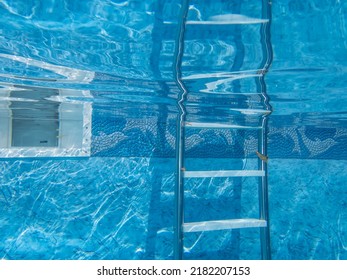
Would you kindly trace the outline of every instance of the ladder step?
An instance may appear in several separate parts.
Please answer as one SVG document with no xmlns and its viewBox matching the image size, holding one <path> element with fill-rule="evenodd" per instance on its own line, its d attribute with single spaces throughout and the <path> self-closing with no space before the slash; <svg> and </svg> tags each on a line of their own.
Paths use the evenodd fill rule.
<svg viewBox="0 0 347 280">
<path fill-rule="evenodd" d="M 187 76 L 182 77 L 182 80 L 186 81 L 202 79 L 203 80 L 209 80 L 213 79 L 216 81 L 212 81 L 207 85 L 215 85 L 216 83 L 221 84 L 223 80 L 224 81 L 232 81 L 242 79 L 254 78 L 263 76 L 261 70 L 256 70 L 256 72 L 237 72 L 239 73 L 231 72 L 223 72 L 204 74 L 195 74 Z"/>
<path fill-rule="evenodd" d="M 183 231 L 186 232 L 192 232 L 211 231 L 231 229 L 249 228 L 258 227 L 266 227 L 267 225 L 267 221 L 265 220 L 253 219 L 231 219 L 229 220 L 218 220 L 198 222 L 186 223 L 183 224 Z"/>
<path fill-rule="evenodd" d="M 242 15 L 234 14 L 231 14 L 227 15 L 221 15 L 215 16 L 211 18 L 213 20 L 201 21 L 186 21 L 185 25 L 207 25 L 211 26 L 216 25 L 240 25 L 255 24 L 259 24 L 268 23 L 270 19 L 267 19 L 253 18 Z M 177 23 L 177 22 L 166 21 L 162 22 L 166 25 L 178 24 Z"/>
<path fill-rule="evenodd" d="M 224 129 L 222 128 L 231 129 L 262 129 L 262 127 L 260 126 L 254 126 L 256 127 L 250 126 L 246 126 L 227 124 L 215 123 L 211 123 L 193 122 L 185 122 L 184 125 L 187 128 L 217 128 Z"/>
<path fill-rule="evenodd" d="M 267 115 L 271 113 L 271 111 L 270 110 L 260 109 L 249 109 L 229 108 L 227 109 L 222 109 L 225 111 L 230 111 L 232 115 L 234 115 L 255 116 L 259 118 L 260 115 Z M 193 100 L 195 101 L 188 101 L 186 104 L 187 109 L 193 108 L 195 112 L 193 113 L 198 113 L 200 109 L 202 112 L 207 107 L 214 107 L 214 104 L 208 103 L 201 103 L 203 102 L 198 103 L 197 100 Z M 218 128 L 221 125 L 225 125 L 223 124 L 218 124 Z M 239 129 L 239 126 L 235 127 Z M 192 122 L 188 122 L 188 124 L 190 123 Z M 187 124 L 186 122 L 186 126 L 188 126 Z M 231 124 L 227 124 L 228 126 Z M 252 128 L 257 129 L 253 127 L 253 125 Z M 218 110 L 218 108 L 215 109 Z M 252 127 L 251 126 L 247 126 L 250 127 Z"/>
<path fill-rule="evenodd" d="M 246 115 L 251 115 L 266 114 L 270 114 L 271 112 L 270 110 L 258 109 L 244 109 L 232 108 L 229 110 L 234 111 L 236 111 Z"/>
<path fill-rule="evenodd" d="M 206 98 L 206 96 L 215 97 L 230 96 L 239 95 L 243 96 L 248 95 L 257 95 L 261 96 L 265 93 L 259 92 L 240 92 L 224 91 L 217 92 L 219 91 L 213 91 L 202 89 L 201 90 L 197 90 L 195 91 L 189 92 L 189 96 L 196 95 L 202 96 L 203 93 Z"/>
<path fill-rule="evenodd" d="M 261 177 L 265 176 L 265 171 L 261 170 L 221 170 L 217 171 L 184 171 L 182 175 L 186 178 L 198 178 L 217 177 Z"/>
</svg>

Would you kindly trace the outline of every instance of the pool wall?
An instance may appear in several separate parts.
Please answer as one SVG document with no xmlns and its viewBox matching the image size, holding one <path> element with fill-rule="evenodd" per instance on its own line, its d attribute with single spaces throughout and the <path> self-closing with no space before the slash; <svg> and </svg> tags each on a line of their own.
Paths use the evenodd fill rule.
<svg viewBox="0 0 347 280">
<path fill-rule="evenodd" d="M 138 114 L 127 115 L 122 103 L 112 111 L 95 105 L 92 117 L 92 154 L 91 158 L 61 159 L 1 159 L 0 164 L 0 259 L 171 259 L 173 248 L 173 190 L 175 183 L 175 144 L 176 120 L 175 103 L 160 105 L 168 112 L 165 121 L 158 112 L 142 118 L 140 109 Z M 269 151 L 270 228 L 273 259 L 347 259 L 346 187 L 347 175 L 347 133 L 345 113 L 346 102 L 344 89 L 347 79 L 344 69 L 346 61 L 346 37 L 345 15 L 346 3 L 313 0 L 304 2 L 284 0 L 273 2 L 272 43 L 275 55 L 272 67 L 266 78 L 268 94 L 274 110 L 269 119 L 268 147 Z M 187 187 L 187 219 L 192 221 L 197 219 L 253 216 L 257 214 L 257 192 L 254 180 L 206 179 L 201 182 L 191 181 Z M 195 168 L 209 167 L 213 163 L 222 167 L 252 165 L 257 147 L 255 135 L 250 132 L 241 144 L 237 134 L 229 131 L 214 132 L 205 129 L 188 133 L 187 157 Z M 260 257 L 257 229 L 226 231 L 187 235 L 185 258 L 208 259 L 256 259 Z M 139 79 L 141 71 L 152 74 L 148 59 L 147 64 L 136 73 L 130 73 L 122 67 L 106 67 L 101 70 L 120 71 L 115 74 L 133 75 L 134 80 Z M 134 53 L 131 62 L 126 55 L 121 56 L 121 66 L 130 63 L 139 68 L 143 57 Z M 91 56 L 83 62 L 72 61 L 72 67 L 86 67 L 96 61 Z M 160 65 L 163 77 L 172 78 L 172 64 Z M 149 44 L 153 41 L 148 31 L 145 37 Z M 52 62 L 62 64 L 61 57 L 57 56 Z M 153 107 L 144 105 L 143 110 L 151 111 Z M 250 158 L 246 163 L 242 159 L 245 155 Z M 166 48 L 170 54 L 170 42 Z M 253 6 L 248 6 L 250 15 Z"/>
</svg>

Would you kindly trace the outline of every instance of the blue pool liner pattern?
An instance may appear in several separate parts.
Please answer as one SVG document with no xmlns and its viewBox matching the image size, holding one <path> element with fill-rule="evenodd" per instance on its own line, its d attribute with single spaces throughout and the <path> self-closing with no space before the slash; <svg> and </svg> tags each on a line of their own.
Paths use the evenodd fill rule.
<svg viewBox="0 0 347 280">
<path fill-rule="evenodd" d="M 2 210 L 0 217 L 0 259 L 173 259 L 173 238 L 174 198 L 173 189 L 175 177 L 174 159 L 138 158 L 98 158 L 79 160 L 23 160 L 0 162 L 1 179 L 0 206 Z M 271 159 L 269 163 L 270 207 L 270 223 L 273 259 L 347 259 L 346 213 L 347 197 L 343 175 L 347 161 L 329 160 Z M 186 221 L 197 221 L 214 217 L 222 218 L 256 217 L 258 209 L 256 185 L 253 178 L 232 180 L 217 178 L 200 180 L 194 179 L 187 183 L 186 197 Z M 257 228 L 244 230 L 194 233 L 187 234 L 185 240 L 185 259 L 260 259 L 260 247 Z M 230 160 L 211 159 L 210 165 L 230 165 Z M 194 167 L 204 162 L 194 158 Z M 96 163 L 100 168 L 92 168 Z"/>
<path fill-rule="evenodd" d="M 0 21 L 5 32 L 0 34 L 0 82 L 3 93 L 16 84 L 37 87 L 70 87 L 90 91 L 92 99 L 67 101 L 92 102 L 92 156 L 87 158 L 0 159 L 0 259 L 173 259 L 173 236 L 175 169 L 175 147 L 177 123 L 177 97 L 179 92 L 173 72 L 175 37 L 177 30 L 174 26 L 179 8 L 179 0 L 155 1 L 125 1 L 126 5 L 100 0 L 48 1 L 2 1 Z M 269 118 L 268 144 L 271 248 L 273 259 L 347 259 L 347 195 L 346 191 L 347 141 L 345 87 L 347 82 L 346 67 L 346 1 L 300 0 L 273 1 L 272 42 L 274 60 L 265 80 L 273 111 Z M 183 78 L 195 75 L 257 69 L 263 59 L 259 28 L 251 24 L 241 28 L 197 27 L 193 24 L 187 29 L 182 71 Z M 186 196 L 187 204 L 185 216 L 188 221 L 218 218 L 256 217 L 258 205 L 254 179 L 212 178 L 187 182 Z M 243 168 L 254 158 L 257 147 L 257 136 L 253 131 L 239 132 L 227 130 L 192 129 L 187 132 L 186 155 L 195 169 L 232 166 Z M 184 259 L 260 259 L 258 229 L 244 230 L 194 233 L 185 235 Z M 258 19 L 261 12 L 261 1 L 193 1 L 187 20 L 207 19 L 211 16 L 227 13 L 242 14 Z M 86 71 L 93 74 L 94 80 L 90 83 L 73 84 L 63 75 L 23 62 L 27 59 Z M 214 88 L 222 92 L 259 93 L 254 81 L 246 80 Z M 206 90 L 206 83 L 219 81 L 219 77 L 204 78 L 184 82 L 191 95 Z M 198 116 L 204 118 L 207 111 L 220 112 L 201 98 L 201 111 L 191 99 L 190 108 L 199 112 Z M 238 96 L 240 106 L 253 100 Z M 230 108 L 231 101 L 225 98 L 223 108 Z M 248 53 L 243 58 L 238 51 L 243 49 Z M 218 116 L 219 120 L 229 116 L 229 112 Z M 209 54 L 210 48 L 218 51 Z"/>
<path fill-rule="evenodd" d="M 162 123 L 159 130 L 160 119 L 154 117 L 150 118 L 135 119 L 120 117 L 111 117 L 107 114 L 95 112 L 93 116 L 92 156 L 121 157 L 175 157 L 176 116 L 172 114 L 166 123 Z M 283 126 L 276 117 L 271 118 L 268 135 L 269 151 L 269 157 L 274 158 L 330 159 L 347 159 L 347 129 L 340 127 L 299 126 L 290 125 L 288 122 Z M 256 131 L 243 132 L 224 129 L 218 131 L 210 129 L 189 129 L 187 133 L 186 148 L 186 157 L 207 158 L 211 157 L 230 158 L 238 158 L 246 156 L 254 157 L 258 148 Z"/>
</svg>

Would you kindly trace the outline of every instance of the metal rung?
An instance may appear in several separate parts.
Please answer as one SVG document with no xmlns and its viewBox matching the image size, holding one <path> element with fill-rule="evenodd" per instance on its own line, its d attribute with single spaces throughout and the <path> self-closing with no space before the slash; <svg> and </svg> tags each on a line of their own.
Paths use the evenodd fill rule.
<svg viewBox="0 0 347 280">
<path fill-rule="evenodd" d="M 221 84 L 222 82 L 238 80 L 243 79 L 254 78 L 263 76 L 262 72 L 248 73 L 243 73 L 223 72 L 218 72 L 220 73 L 204 74 L 195 74 L 183 77 L 182 80 L 188 80 L 186 81 L 202 79 L 204 80 L 208 79 L 212 79 L 217 80 L 211 82 L 206 85 L 208 89 L 212 89 L 207 85 L 216 85 L 216 83 Z"/>
<path fill-rule="evenodd" d="M 192 128 L 219 128 L 224 129 L 222 128 L 237 129 L 262 129 L 262 127 L 256 126 L 257 127 L 248 126 L 244 126 L 228 124 L 214 123 L 210 123 L 192 122 L 185 122 L 184 125 L 187 128 L 191 127 Z"/>
<path fill-rule="evenodd" d="M 271 112 L 270 110 L 258 109 L 245 109 L 231 108 L 230 111 L 236 111 L 246 115 L 250 115 L 265 114 L 270 114 Z"/>
<path fill-rule="evenodd" d="M 240 25 L 255 24 L 259 24 L 268 23 L 269 21 L 268 19 L 264 19 L 252 18 L 241 15 L 227 15 L 225 16 L 218 16 L 220 17 L 215 20 L 203 21 L 186 21 L 186 25 L 200 25 L 198 26 L 204 25 L 208 26 L 221 25 Z M 164 20 L 164 25 L 172 25 L 177 24 L 177 22 L 165 21 Z"/>
<path fill-rule="evenodd" d="M 266 227 L 267 225 L 267 221 L 265 220 L 253 219 L 231 219 L 229 220 L 217 220 L 200 222 L 186 223 L 183 224 L 183 231 L 186 232 L 192 232 L 211 231 L 231 229 L 249 228 L 258 227 Z"/>
<path fill-rule="evenodd" d="M 204 94 L 209 95 L 212 97 L 219 96 L 224 96 L 243 95 L 241 96 L 248 95 L 257 95 L 261 96 L 265 93 L 259 92 L 229 92 L 231 91 L 223 92 L 214 91 L 206 90 L 200 90 L 198 91 L 190 92 L 189 95 L 191 96 L 195 94 L 198 95 Z"/>
<path fill-rule="evenodd" d="M 270 110 L 260 109 L 251 109 L 247 108 L 243 109 L 235 108 L 229 108 L 228 111 L 230 111 L 235 114 L 240 114 L 250 116 L 268 115 L 272 112 Z M 187 102 L 186 104 L 187 108 L 197 108 L 205 106 L 210 106 L 208 105 L 202 104 L 204 105 L 199 104 L 199 105 L 195 102 Z M 220 125 L 225 125 L 223 124 L 217 124 Z M 239 128 L 239 126 L 236 127 Z M 227 125 L 229 125 L 228 123 Z"/>
<path fill-rule="evenodd" d="M 265 176 L 265 172 L 262 170 L 221 170 L 217 171 L 184 171 L 182 175 L 186 178 L 198 178 L 217 177 L 260 177 Z"/>
</svg>

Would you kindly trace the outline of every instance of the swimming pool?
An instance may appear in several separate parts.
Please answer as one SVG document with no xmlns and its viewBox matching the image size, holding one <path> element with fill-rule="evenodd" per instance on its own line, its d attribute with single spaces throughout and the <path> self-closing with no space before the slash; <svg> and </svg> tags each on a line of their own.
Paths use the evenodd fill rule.
<svg viewBox="0 0 347 280">
<path fill-rule="evenodd" d="M 347 259 L 347 213 L 346 208 L 347 140 L 345 84 L 346 77 L 346 3 L 340 1 L 312 0 L 308 1 L 282 0 L 270 4 L 266 1 L 180 1 L 176 0 L 142 1 L 91 0 L 87 1 L 7 1 L 1 1 L 0 66 L 0 172 L 0 259 L 171 259 L 175 257 L 175 223 L 177 219 L 177 176 L 178 172 L 209 170 L 258 170 L 258 132 L 248 129 L 206 127 L 206 123 L 256 127 L 266 118 L 266 130 L 271 252 L 272 259 Z M 233 177 L 187 178 L 184 182 L 184 218 L 186 222 L 247 218 L 259 218 L 258 177 Z M 261 259 L 259 228 L 184 233 L 184 259 Z M 178 169 L 178 118 L 183 112 L 191 127 L 184 130 L 184 170 Z M 272 10 L 271 33 L 269 29 L 271 18 L 264 7 Z M 185 4 L 187 17 L 183 18 Z"/>
</svg>

